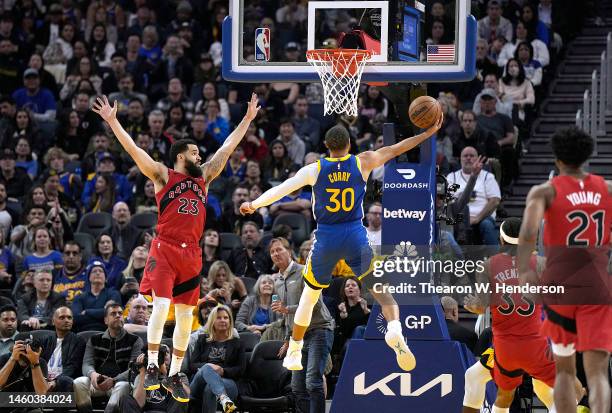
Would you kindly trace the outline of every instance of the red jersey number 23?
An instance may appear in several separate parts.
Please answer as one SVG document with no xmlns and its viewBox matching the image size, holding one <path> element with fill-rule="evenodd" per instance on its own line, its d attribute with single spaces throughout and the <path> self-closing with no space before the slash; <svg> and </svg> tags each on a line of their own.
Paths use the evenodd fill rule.
<svg viewBox="0 0 612 413">
<path fill-rule="evenodd" d="M 180 197 L 182 198 L 178 198 L 179 202 L 178 213 L 183 214 L 198 215 L 199 211 L 198 206 L 198 199 L 192 199 L 184 198 Z"/>
</svg>

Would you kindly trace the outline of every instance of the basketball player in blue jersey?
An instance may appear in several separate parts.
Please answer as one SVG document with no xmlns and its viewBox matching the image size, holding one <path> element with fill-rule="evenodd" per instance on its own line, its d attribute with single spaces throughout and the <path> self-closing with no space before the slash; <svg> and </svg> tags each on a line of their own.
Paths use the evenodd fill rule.
<svg viewBox="0 0 612 413">
<path fill-rule="evenodd" d="M 301 370 L 303 338 L 310 323 L 313 309 L 323 289 L 330 285 L 332 271 L 339 260 L 344 259 L 356 275 L 363 274 L 368 269 L 373 258 L 373 252 L 369 245 L 366 229 L 363 225 L 363 203 L 368 177 L 372 170 L 383 165 L 388 161 L 415 147 L 433 135 L 442 125 L 443 118 L 441 114 L 435 124 L 423 133 L 390 146 L 383 147 L 375 151 L 367 151 L 355 156 L 349 154 L 350 144 L 348 131 L 340 125 L 334 126 L 326 133 L 325 140 L 330 156 L 300 169 L 295 176 L 267 191 L 254 201 L 242 203 L 240 210 L 244 214 L 251 214 L 261 207 L 269 205 L 286 195 L 306 185 L 313 186 L 312 204 L 314 216 L 317 223 L 315 238 L 304 269 L 305 286 L 295 313 L 292 335 L 283 364 L 288 370 Z M 390 294 L 380 294 L 370 290 L 375 299 L 380 303 L 383 314 L 388 322 L 388 330 L 385 336 L 386 343 L 396 352 L 398 365 L 405 371 L 413 370 L 417 362 L 405 343 L 399 318 L 399 307 Z"/>
</svg>

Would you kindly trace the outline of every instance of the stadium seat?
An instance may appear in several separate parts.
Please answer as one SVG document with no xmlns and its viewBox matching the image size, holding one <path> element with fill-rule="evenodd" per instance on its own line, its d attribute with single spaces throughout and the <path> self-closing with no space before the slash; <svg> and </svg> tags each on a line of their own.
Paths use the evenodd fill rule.
<svg viewBox="0 0 612 413">
<path fill-rule="evenodd" d="M 260 243 L 261 247 L 265 250 L 267 250 L 268 247 L 270 242 L 273 237 L 273 235 L 271 231 L 265 231 L 262 236 L 260 240 Z"/>
<path fill-rule="evenodd" d="M 240 237 L 237 234 L 224 232 L 219 234 L 219 246 L 220 258 L 226 262 L 232 250 L 236 248 L 240 248 L 242 245 Z"/>
<path fill-rule="evenodd" d="M 77 333 L 77 336 L 81 338 L 87 343 L 90 338 L 94 335 L 103 333 L 102 331 L 98 331 L 88 330 L 86 331 L 82 331 Z"/>
<path fill-rule="evenodd" d="M 278 352 L 284 342 L 275 340 L 260 342 L 254 348 L 249 361 L 243 383 L 251 390 L 246 394 L 241 394 L 238 401 L 239 411 L 287 412 L 295 412 L 291 399 L 288 396 L 291 377 L 291 373 L 282 366 L 282 359 L 278 359 Z"/>
<path fill-rule="evenodd" d="M 32 338 L 40 343 L 42 340 L 54 334 L 54 331 L 48 330 L 34 330 L 29 332 L 28 332 L 32 337 Z"/>
<path fill-rule="evenodd" d="M 248 294 L 251 294 L 256 282 L 256 279 L 249 277 L 237 277 L 240 278 L 242 280 L 246 288 Z"/>
<path fill-rule="evenodd" d="M 77 232 L 73 234 L 73 235 L 76 242 L 81 246 L 82 254 L 82 261 L 87 262 L 92 255 L 95 248 L 95 238 L 91 234 L 83 232 Z"/>
<path fill-rule="evenodd" d="M 310 238 L 310 226 L 308 221 L 304 215 L 296 213 L 287 213 L 277 217 L 274 221 L 272 227 L 280 224 L 284 224 L 289 225 L 292 229 L 292 239 L 293 245 L 299 247 L 302 243 L 304 241 Z"/>
<path fill-rule="evenodd" d="M 142 339 L 144 344 L 146 345 L 147 341 L 147 333 L 146 331 L 144 332 L 137 332 L 131 333 L 136 335 Z"/>
<path fill-rule="evenodd" d="M 149 229 L 154 228 L 157 224 L 158 217 L 156 213 L 150 212 L 144 212 L 133 215 L 131 219 L 131 223 L 139 229 L 141 230 L 145 230 Z"/>
<path fill-rule="evenodd" d="M 95 238 L 108 229 L 112 226 L 112 215 L 108 213 L 104 212 L 91 212 L 85 214 L 81 219 L 77 227 L 77 232 L 83 232 L 87 233 L 91 235 Z"/>
<path fill-rule="evenodd" d="M 330 297 L 335 300 L 340 300 L 340 291 L 345 278 L 342 277 L 333 277 L 332 282 L 328 288 L 324 289 L 322 294 Z"/>
<path fill-rule="evenodd" d="M 253 333 L 249 331 L 239 332 L 240 337 L 240 341 L 243 343 L 243 347 L 246 355 L 247 360 L 250 360 L 251 355 L 254 349 L 260 340 L 261 336 Z"/>
</svg>

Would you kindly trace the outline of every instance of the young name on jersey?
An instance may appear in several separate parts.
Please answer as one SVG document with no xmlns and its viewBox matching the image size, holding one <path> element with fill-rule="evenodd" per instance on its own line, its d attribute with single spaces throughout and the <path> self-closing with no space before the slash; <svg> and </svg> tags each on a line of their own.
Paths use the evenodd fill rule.
<svg viewBox="0 0 612 413">
<path fill-rule="evenodd" d="M 597 206 L 600 204 L 601 199 L 601 195 L 599 192 L 587 191 L 580 191 L 574 192 L 566 195 L 567 200 L 573 205 L 571 206 L 576 206 L 584 204 L 589 204 Z"/>
</svg>

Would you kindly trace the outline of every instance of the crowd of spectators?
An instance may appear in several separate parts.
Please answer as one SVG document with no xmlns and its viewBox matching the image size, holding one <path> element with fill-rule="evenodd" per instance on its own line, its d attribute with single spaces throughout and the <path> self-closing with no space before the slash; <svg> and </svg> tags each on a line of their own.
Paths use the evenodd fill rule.
<svg viewBox="0 0 612 413">
<path fill-rule="evenodd" d="M 381 87 L 362 85 L 358 118 L 312 116 L 312 108 L 322 104 L 321 85 L 292 83 L 232 84 L 221 79 L 221 23 L 228 12 L 228 1 L 96 0 L 6 0 L 0 14 L 0 305 L 0 357 L 20 361 L 10 374 L 20 374 L 28 363 L 41 367 L 47 390 L 76 389 L 78 410 L 88 411 L 92 397 L 106 396 L 114 408 L 128 395 L 128 362 L 139 356 L 151 303 L 136 297 L 154 230 L 134 225 L 134 216 L 157 212 L 154 189 L 89 106 L 96 95 L 106 94 L 118 102 L 121 123 L 136 142 L 156 160 L 166 162 L 171 143 L 187 136 L 196 141 L 204 160 L 217 150 L 242 116 L 243 102 L 254 90 L 262 107 L 241 145 L 234 152 L 221 176 L 209 187 L 206 232 L 203 237 L 202 298 L 198 306 L 185 369 L 203 407 L 222 396 L 236 397 L 236 382 L 245 372 L 240 334 L 250 332 L 264 340 L 285 339 L 292 306 L 273 306 L 270 298 L 296 269 L 280 268 L 274 239 L 297 265 L 304 264 L 311 241 L 280 221 L 285 215 L 302 216 L 307 228 L 312 228 L 310 192 L 305 188 L 246 218 L 239 213 L 239 205 L 292 176 L 299 167 L 316 161 L 326 152 L 321 137 L 336 121 L 349 128 L 353 152 L 382 147 L 382 123 L 401 117 Z M 572 9 L 572 2 L 472 1 L 478 19 L 477 78 L 464 84 L 430 84 L 429 92 L 439 100 L 446 116 L 437 140 L 439 171 L 459 186 L 458 200 L 467 188 L 472 195 L 464 199 L 472 232 L 480 234 L 476 242 L 496 243 L 495 214 L 504 215 L 498 205 L 511 190 L 536 110 L 564 44 L 576 33 L 575 21 L 558 18 Z M 347 277 L 326 300 L 320 328 L 332 331 L 334 368 L 338 368 L 347 339 L 361 337 L 370 312 L 359 280 Z M 254 0 L 245 5 L 250 21 L 289 33 L 306 24 L 304 0 Z M 426 38 L 429 44 L 452 42 L 453 1 L 425 1 L 432 23 Z M 372 189 L 382 178 L 382 170 L 372 173 L 365 219 L 373 246 L 381 243 L 381 195 Z M 108 213 L 112 218 L 88 247 L 77 228 L 88 213 Z M 273 50 L 291 61 L 303 60 L 304 46 L 291 37 L 275 36 Z M 310 397 L 318 401 L 325 390 L 325 381 L 308 376 L 299 381 L 298 404 Z M 23 342 L 29 331 L 48 330 L 53 337 L 43 342 L 40 360 Z M 152 404 L 157 399 L 141 392 L 133 395 L 137 406 L 165 410 Z M 22 388 L 30 391 L 42 391 L 39 373 L 33 371 Z M 447 234 L 464 242 L 475 241 L 461 238 L 452 227 Z M 100 363 L 113 350 L 115 364 Z M 344 275 L 347 269 L 338 264 L 335 275 Z M 90 338 L 75 332 L 100 331 Z M 167 332 L 171 335 L 173 319 L 170 315 Z"/>
</svg>

